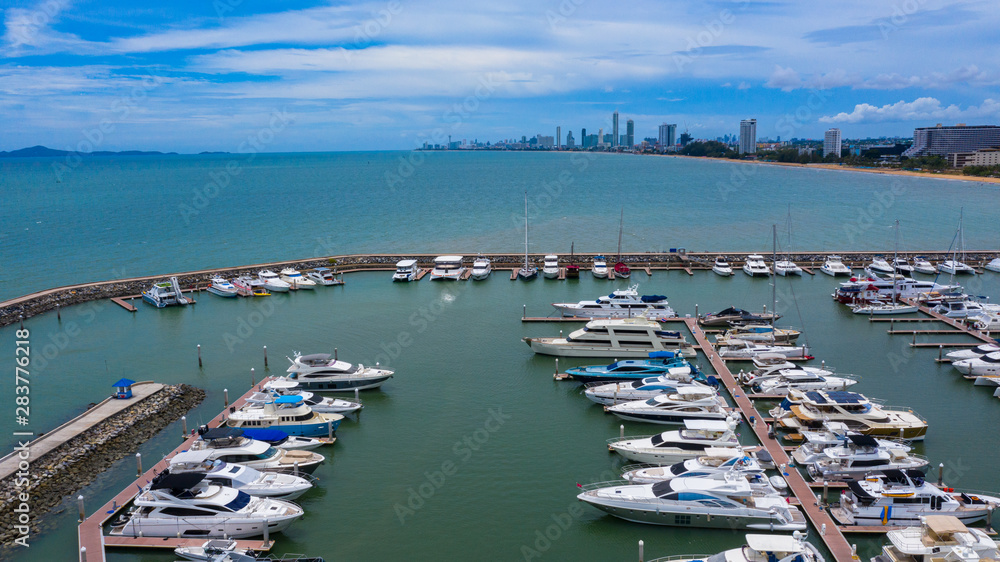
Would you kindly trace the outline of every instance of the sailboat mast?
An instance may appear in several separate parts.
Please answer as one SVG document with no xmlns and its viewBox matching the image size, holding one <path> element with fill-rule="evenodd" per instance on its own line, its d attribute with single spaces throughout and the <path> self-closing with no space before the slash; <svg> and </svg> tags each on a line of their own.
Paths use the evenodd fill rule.
<svg viewBox="0 0 1000 562">
<path fill-rule="evenodd" d="M 899 220 L 895 219 L 895 230 L 893 262 L 893 272 L 892 302 L 894 306 L 896 300 L 896 290 L 897 284 L 896 261 L 898 252 L 899 226 Z"/>
<path fill-rule="evenodd" d="M 524 199 L 525 203 L 525 257 L 524 268 L 527 273 L 528 266 L 528 218 L 527 195 L 526 190 Z"/>
<path fill-rule="evenodd" d="M 617 261 L 621 263 L 621 245 L 622 241 L 623 221 L 623 206 L 621 210 L 620 223 L 619 237 L 618 244 L 618 252 Z"/>
<path fill-rule="evenodd" d="M 777 273 L 776 270 L 772 272 L 772 316 L 771 320 L 772 330 L 772 338 L 774 338 L 774 330 L 773 332 L 776 312 L 776 287 Z M 773 238 L 772 261 L 772 268 L 775 268 L 776 258 L 776 242 L 777 238 L 776 231 L 776 223 L 772 227 Z"/>
</svg>

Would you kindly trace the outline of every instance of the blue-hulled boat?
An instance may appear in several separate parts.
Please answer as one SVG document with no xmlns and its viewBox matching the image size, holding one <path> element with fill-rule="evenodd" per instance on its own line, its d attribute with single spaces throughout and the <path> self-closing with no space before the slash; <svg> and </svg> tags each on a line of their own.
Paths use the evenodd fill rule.
<svg viewBox="0 0 1000 562">
<path fill-rule="evenodd" d="M 689 382 L 693 380 L 699 380 L 704 381 L 704 375 L 694 366 L 674 352 L 652 352 L 649 359 L 634 359 L 617 361 L 608 365 L 598 365 L 578 367 L 567 369 L 566 373 L 575 380 L 585 383 L 598 382 L 629 381 L 640 380 L 644 378 L 668 375 L 680 382 Z"/>
<path fill-rule="evenodd" d="M 300 395 L 284 395 L 267 402 L 250 404 L 230 414 L 225 424 L 229 427 L 244 429 L 278 429 L 292 436 L 318 437 L 331 435 L 345 417 L 339 414 L 323 414 L 315 412 L 306 404 Z"/>
</svg>

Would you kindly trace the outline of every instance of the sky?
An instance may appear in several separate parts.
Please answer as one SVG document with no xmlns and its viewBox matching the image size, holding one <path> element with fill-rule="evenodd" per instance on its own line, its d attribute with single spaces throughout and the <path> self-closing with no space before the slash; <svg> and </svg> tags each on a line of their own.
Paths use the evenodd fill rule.
<svg viewBox="0 0 1000 562">
<path fill-rule="evenodd" d="M 740 119 L 756 118 L 758 137 L 821 138 L 826 129 L 839 126 L 845 138 L 912 136 L 913 128 L 941 123 L 996 124 L 1000 121 L 1000 59 L 997 55 L 1000 10 L 994 0 L 951 1 L 915 0 L 805 2 L 800 0 L 703 0 L 604 2 L 593 0 L 420 1 L 395 0 L 351 3 L 310 1 L 194 0 L 155 2 L 112 0 L 0 0 L 0 151 L 40 144 L 67 150 L 235 151 L 247 143 L 267 152 L 406 149 L 451 139 L 488 141 L 569 131 L 610 132 L 612 111 L 635 121 L 637 139 L 656 136 L 659 123 L 674 123 L 697 139 L 738 133 Z"/>
</svg>

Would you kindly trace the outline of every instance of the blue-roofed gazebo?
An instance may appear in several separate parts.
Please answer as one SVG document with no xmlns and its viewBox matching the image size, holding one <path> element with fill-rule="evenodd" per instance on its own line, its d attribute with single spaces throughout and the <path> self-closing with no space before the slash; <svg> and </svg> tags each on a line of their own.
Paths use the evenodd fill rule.
<svg viewBox="0 0 1000 562">
<path fill-rule="evenodd" d="M 112 385 L 115 389 L 114 398 L 119 399 L 128 399 L 133 397 L 132 388 L 131 388 L 135 381 L 125 378 L 123 378 Z"/>
</svg>

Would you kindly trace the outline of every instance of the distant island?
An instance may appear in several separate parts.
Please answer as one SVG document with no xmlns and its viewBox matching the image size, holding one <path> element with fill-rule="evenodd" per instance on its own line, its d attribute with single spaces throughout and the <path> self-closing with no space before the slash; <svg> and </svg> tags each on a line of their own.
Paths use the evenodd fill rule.
<svg viewBox="0 0 1000 562">
<path fill-rule="evenodd" d="M 106 156 L 110 155 L 127 156 L 179 155 L 177 152 L 143 151 L 134 150 L 118 151 L 96 151 L 85 153 L 54 149 L 39 145 L 35 146 L 11 151 L 0 151 L 0 158 L 50 157 L 62 157 L 75 154 L 81 156 Z M 221 151 L 215 152 L 204 151 L 198 155 L 227 154 L 229 153 Z"/>
</svg>

